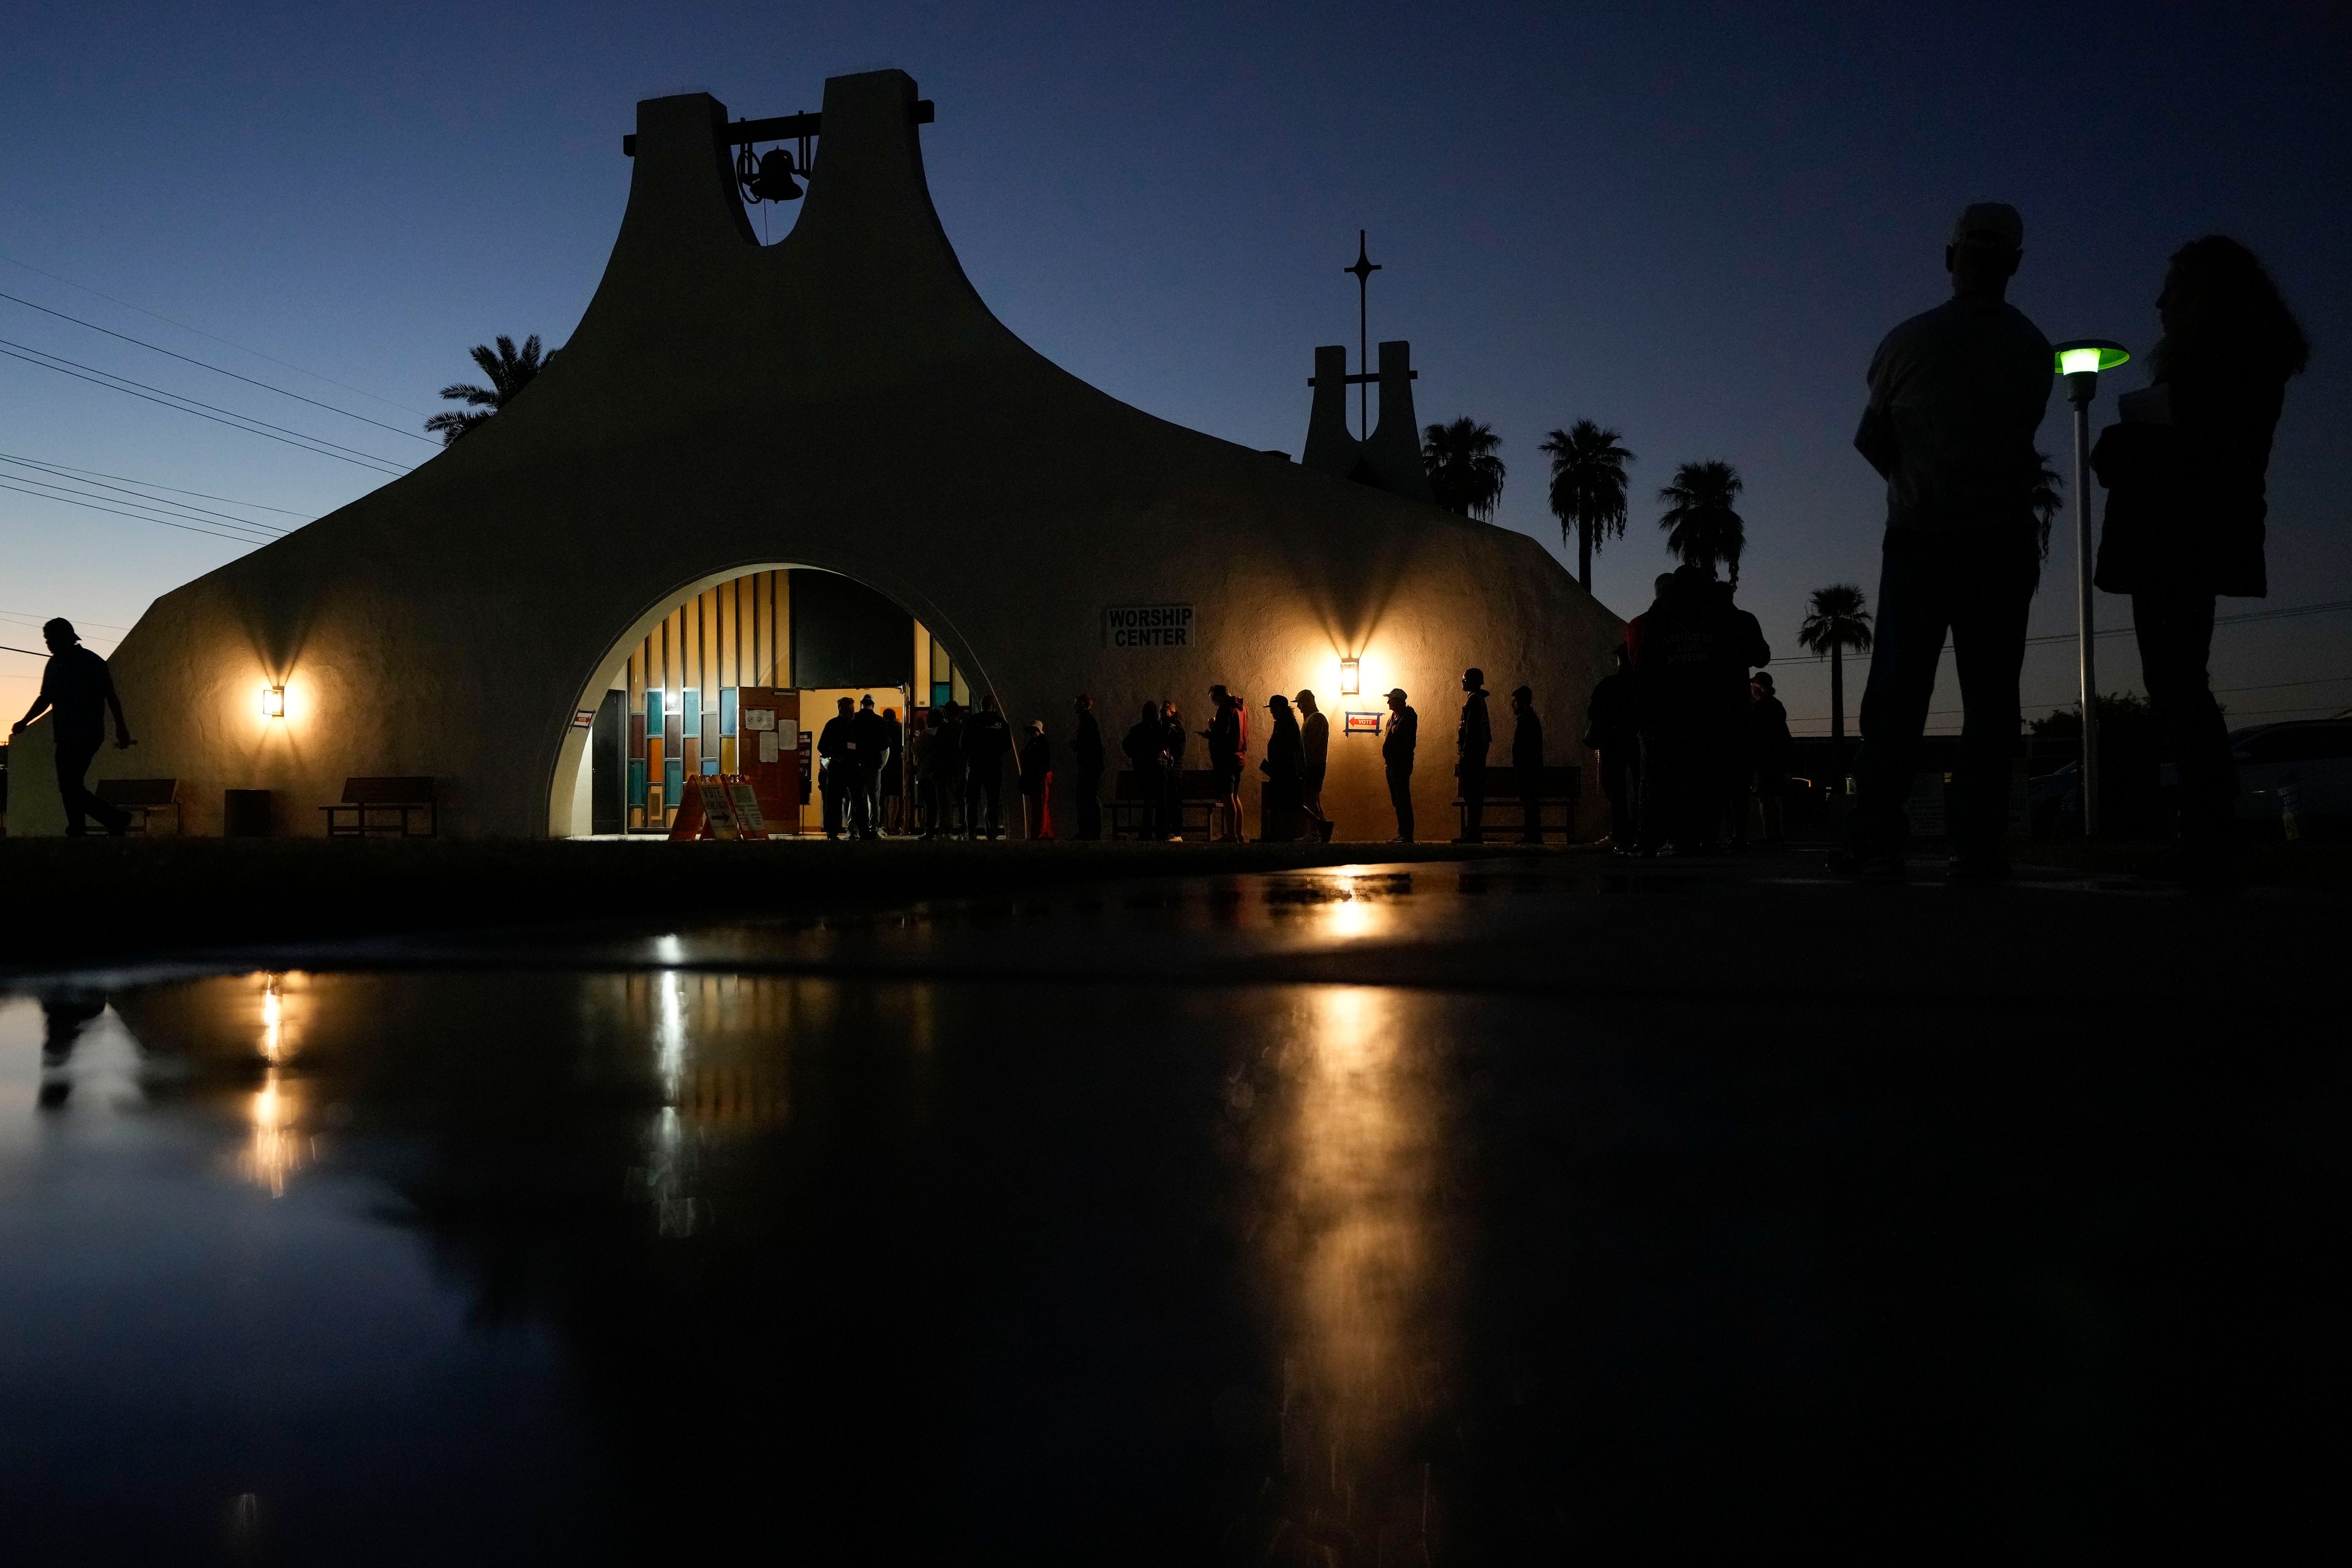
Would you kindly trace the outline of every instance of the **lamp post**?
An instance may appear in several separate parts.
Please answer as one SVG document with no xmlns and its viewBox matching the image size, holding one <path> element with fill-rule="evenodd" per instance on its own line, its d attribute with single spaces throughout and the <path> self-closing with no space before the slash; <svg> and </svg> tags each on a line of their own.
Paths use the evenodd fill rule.
<svg viewBox="0 0 2352 1568">
<path fill-rule="evenodd" d="M 2079 777 L 2084 837 L 2095 837 L 2099 830 L 2098 790 L 2098 729 L 2094 647 L 2095 634 L 2093 538 L 2091 510 L 2089 411 L 2101 371 L 2123 365 L 2131 356 L 2121 345 L 2105 340 L 2083 339 L 2055 345 L 2057 372 L 2063 376 L 2074 412 L 2074 477 L 2077 562 L 2078 656 L 2082 724 L 2082 751 Z"/>
</svg>

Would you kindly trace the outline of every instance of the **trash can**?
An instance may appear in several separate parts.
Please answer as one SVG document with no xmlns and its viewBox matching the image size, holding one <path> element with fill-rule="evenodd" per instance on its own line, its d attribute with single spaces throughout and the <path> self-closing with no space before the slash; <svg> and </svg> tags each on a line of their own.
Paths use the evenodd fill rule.
<svg viewBox="0 0 2352 1568">
<path fill-rule="evenodd" d="M 272 828 L 271 791 L 265 789 L 232 789 L 225 790 L 223 833 L 224 837 L 262 837 L 270 836 Z"/>
</svg>

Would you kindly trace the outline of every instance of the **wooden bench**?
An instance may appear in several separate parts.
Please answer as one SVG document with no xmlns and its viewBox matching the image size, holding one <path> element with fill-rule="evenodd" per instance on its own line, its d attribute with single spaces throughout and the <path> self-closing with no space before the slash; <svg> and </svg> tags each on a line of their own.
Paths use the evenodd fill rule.
<svg viewBox="0 0 2352 1568">
<path fill-rule="evenodd" d="M 1112 774 L 1112 796 L 1104 804 L 1109 837 L 1144 837 L 1159 802 L 1144 789 L 1140 776 L 1131 768 Z M 1221 800 L 1213 770 L 1188 769 L 1181 772 L 1179 786 L 1180 833 L 1189 838 L 1196 835 L 1205 839 L 1210 834 L 1215 806 Z"/>
<path fill-rule="evenodd" d="M 351 777 L 346 780 L 341 803 L 320 807 L 326 814 L 328 837 L 364 837 L 371 836 L 432 837 L 437 835 L 437 810 L 434 780 L 429 777 Z M 412 818 L 418 812 L 425 814 L 425 825 L 422 834 L 412 830 Z M 397 821 L 385 821 L 374 814 L 398 813 Z"/>
<path fill-rule="evenodd" d="M 153 834 L 152 819 L 157 813 L 169 813 L 173 822 L 175 837 L 184 835 L 184 822 L 175 778 L 154 779 L 102 779 L 97 782 L 93 792 L 102 803 L 132 813 L 133 831 L 146 837 Z"/>
<path fill-rule="evenodd" d="M 1556 833 L 1563 842 L 1574 842 L 1576 808 L 1581 796 L 1581 770 L 1575 765 L 1542 767 L 1538 799 L 1539 834 L 1548 838 Z M 1485 769 L 1486 792 L 1482 819 L 1482 837 L 1500 841 L 1517 838 L 1525 832 L 1518 769 L 1490 766 Z M 1458 794 L 1454 802 L 1457 814 L 1457 835 L 1467 834 L 1467 807 Z"/>
</svg>

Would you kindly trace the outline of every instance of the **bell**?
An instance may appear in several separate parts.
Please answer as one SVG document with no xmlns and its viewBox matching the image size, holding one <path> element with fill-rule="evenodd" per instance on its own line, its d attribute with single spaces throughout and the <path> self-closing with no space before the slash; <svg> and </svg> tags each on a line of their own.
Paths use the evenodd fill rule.
<svg viewBox="0 0 2352 1568">
<path fill-rule="evenodd" d="M 793 158 L 791 151 L 778 148 L 761 157 L 758 174 L 750 184 L 749 187 L 755 199 L 780 203 L 799 200 L 803 194 L 803 187 L 795 181 Z"/>
</svg>

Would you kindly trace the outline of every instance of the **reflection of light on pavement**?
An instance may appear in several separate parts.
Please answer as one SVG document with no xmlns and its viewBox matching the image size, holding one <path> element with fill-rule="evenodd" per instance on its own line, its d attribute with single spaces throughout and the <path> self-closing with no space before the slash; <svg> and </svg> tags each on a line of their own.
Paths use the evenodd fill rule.
<svg viewBox="0 0 2352 1568">
<path fill-rule="evenodd" d="M 682 942 L 679 937 L 674 934 L 666 934 L 655 939 L 654 944 L 656 960 L 662 964 L 674 965 L 682 963 L 684 955 Z"/>
<path fill-rule="evenodd" d="M 682 977 L 675 971 L 662 973 L 659 978 L 659 1016 L 656 1032 L 657 1068 L 661 1076 L 665 1103 L 675 1108 L 679 1096 L 685 1059 L 684 993 Z"/>
<path fill-rule="evenodd" d="M 263 1034 L 262 1051 L 267 1060 L 275 1065 L 280 1058 L 282 1041 L 282 1000 L 279 994 L 277 977 L 271 976 L 267 982 L 262 1002 Z"/>
<path fill-rule="evenodd" d="M 250 1110 L 250 1137 L 240 1163 L 247 1177 L 276 1196 L 283 1195 L 289 1177 L 301 1165 L 305 1146 L 295 1131 L 299 1101 L 282 1079 L 280 1067 L 287 1050 L 285 1005 L 278 974 L 263 976 L 260 1001 L 261 1033 L 258 1046 L 265 1064 L 263 1083 L 254 1096 Z"/>
<path fill-rule="evenodd" d="M 1351 939 L 1364 935 L 1374 927 L 1378 911 L 1370 901 L 1359 896 L 1350 882 L 1343 897 L 1325 906 L 1327 933 L 1338 939 Z"/>
<path fill-rule="evenodd" d="M 685 1130 L 678 1108 L 684 1083 L 687 1057 L 684 978 L 673 969 L 657 975 L 657 1012 L 655 1033 L 655 1054 L 663 1102 L 648 1129 L 646 1181 L 655 1205 L 658 1234 L 668 1237 L 690 1236 L 696 1227 L 697 1202 L 687 1192 L 689 1160 Z M 675 949 L 677 938 L 665 936 L 659 942 Z"/>
</svg>

